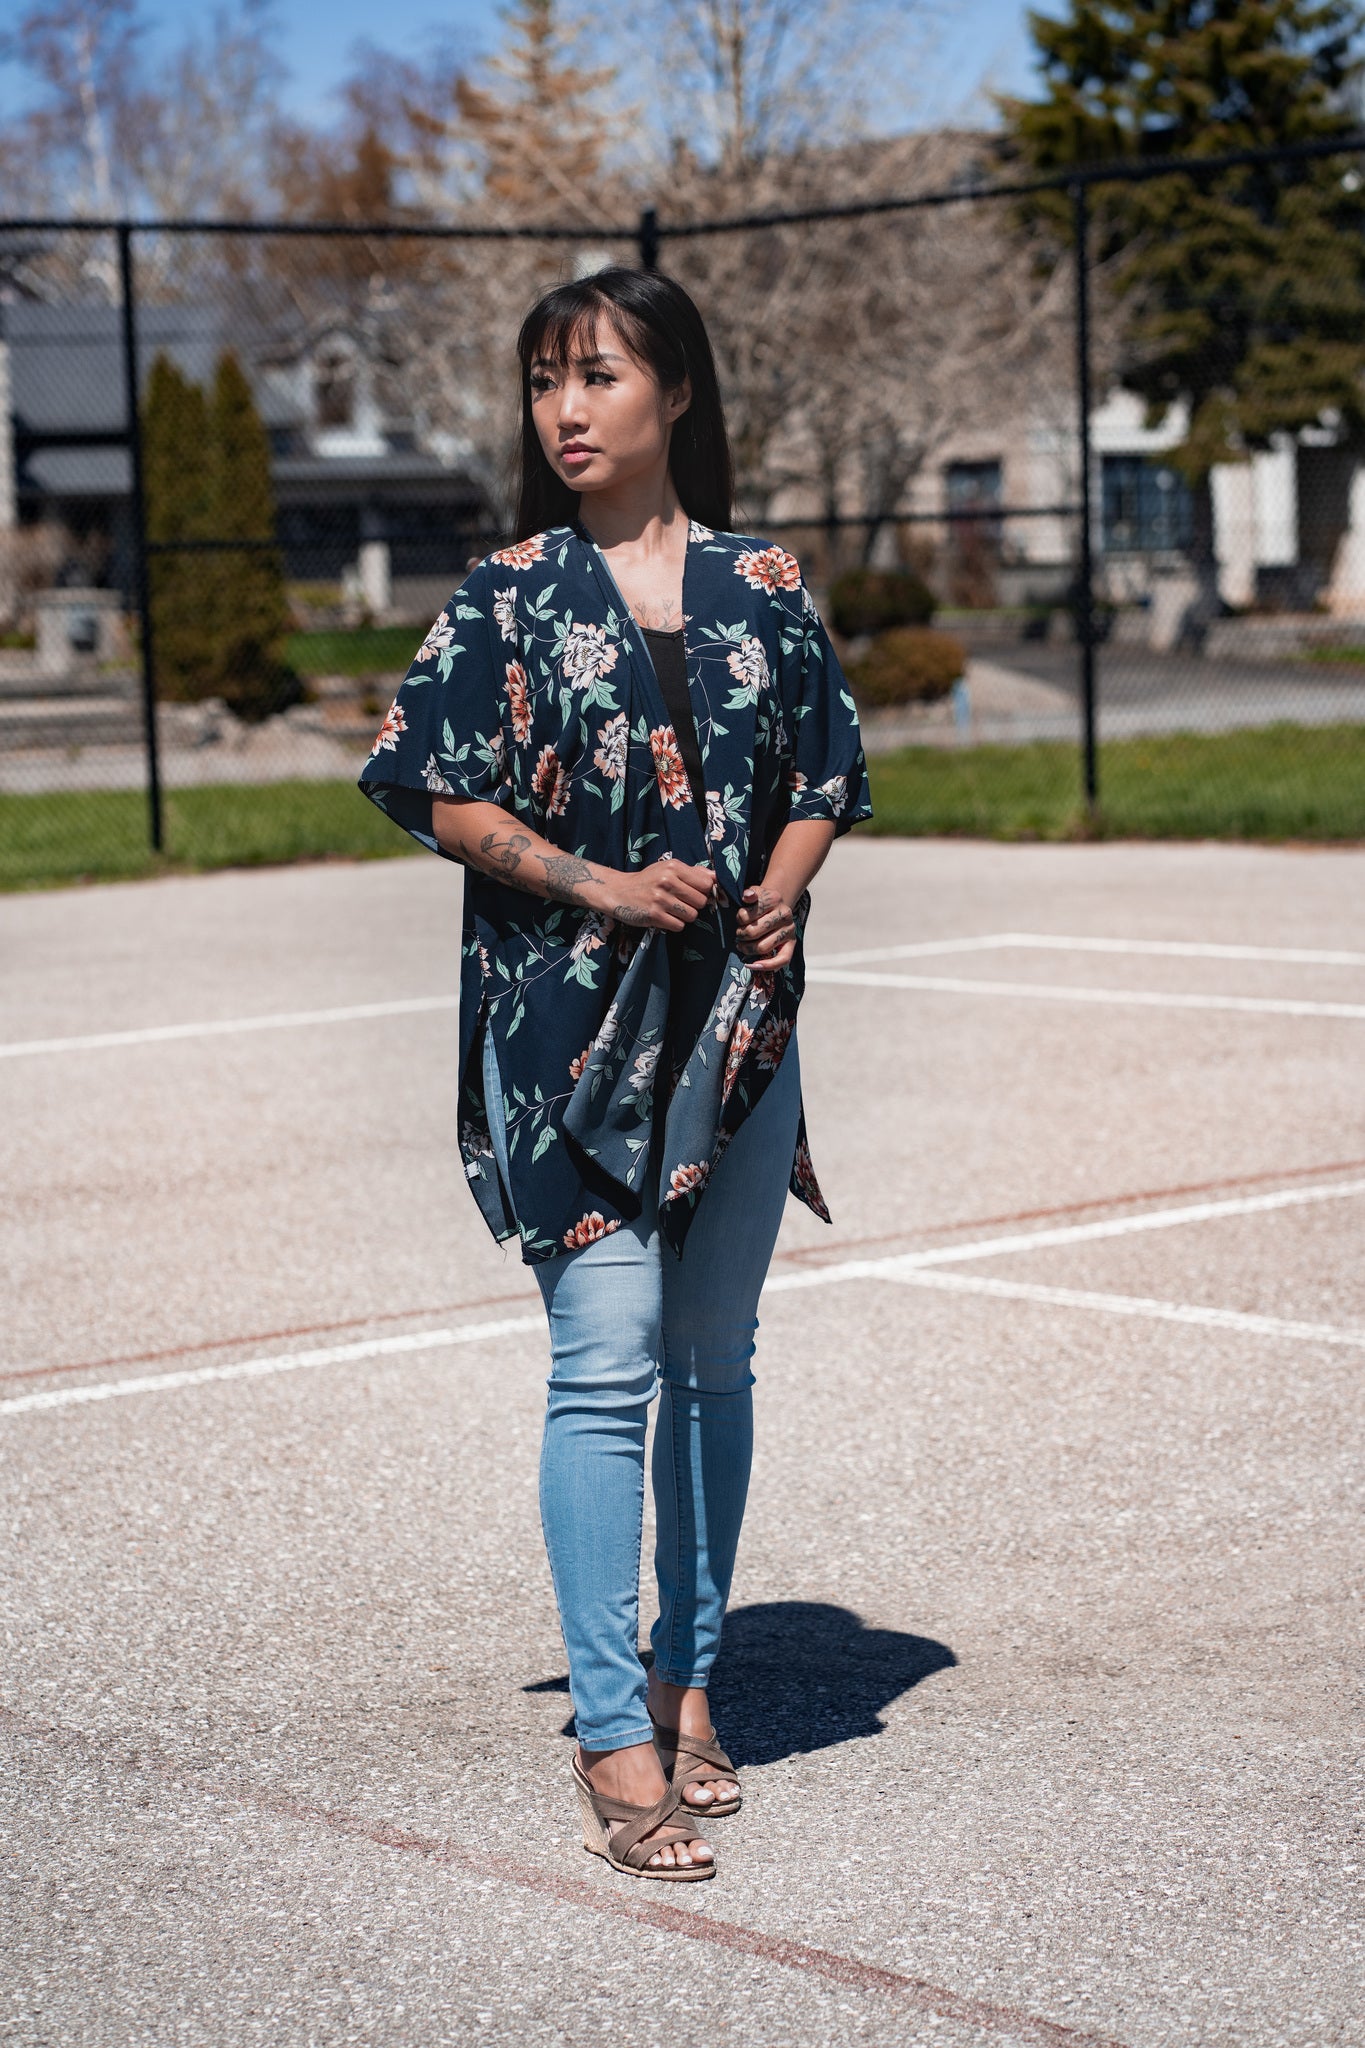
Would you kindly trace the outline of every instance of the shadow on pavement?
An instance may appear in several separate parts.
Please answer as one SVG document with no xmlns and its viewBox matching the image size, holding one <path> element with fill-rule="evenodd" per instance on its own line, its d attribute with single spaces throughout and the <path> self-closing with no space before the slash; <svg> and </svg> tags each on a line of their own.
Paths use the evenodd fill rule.
<svg viewBox="0 0 1365 2048">
<path fill-rule="evenodd" d="M 882 1732 L 881 1710 L 925 1679 L 957 1664 L 952 1650 L 934 1639 L 888 1630 L 867 1628 L 854 1611 L 829 1603 L 785 1601 L 734 1609 L 726 1616 L 722 1649 L 710 1690 L 713 1719 L 737 1768 L 761 1765 Z M 569 1680 L 564 1675 L 524 1686 L 527 1694 L 568 1693 Z M 570 1737 L 575 1730 L 571 1716 L 561 1732 Z"/>
</svg>

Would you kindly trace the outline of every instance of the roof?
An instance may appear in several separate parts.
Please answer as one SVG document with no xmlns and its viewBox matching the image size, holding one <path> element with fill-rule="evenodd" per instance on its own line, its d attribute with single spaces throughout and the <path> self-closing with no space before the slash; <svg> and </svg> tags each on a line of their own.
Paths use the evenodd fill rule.
<svg viewBox="0 0 1365 2048">
<path fill-rule="evenodd" d="M 271 465 L 277 499 L 281 504 L 396 499 L 474 510 L 484 505 L 478 489 L 463 472 L 445 467 L 432 456 L 401 454 L 386 457 L 278 458 Z M 97 447 L 36 448 L 23 459 L 19 473 L 19 490 L 22 497 L 103 498 L 126 496 L 131 488 L 127 450 Z"/>
<path fill-rule="evenodd" d="M 351 497 L 360 486 L 377 495 L 427 485 L 443 498 L 457 495 L 471 502 L 483 502 L 477 486 L 461 471 L 449 468 L 432 455 L 405 452 L 374 456 L 281 456 L 272 462 L 272 475 L 278 492 L 295 498 L 337 487 Z"/>
<path fill-rule="evenodd" d="M 8 344 L 10 399 L 18 448 L 18 488 L 25 497 L 103 498 L 127 495 L 131 485 L 126 448 L 92 444 L 125 431 L 124 369 L 120 308 L 101 304 L 51 305 L 0 301 L 0 339 Z M 142 304 L 137 316 L 139 368 L 143 385 L 158 354 L 167 354 L 185 376 L 204 387 L 211 383 L 223 350 L 234 349 L 250 379 L 257 410 L 267 430 L 295 427 L 301 415 L 275 377 L 259 374 L 261 365 L 309 346 L 297 322 L 269 326 L 260 318 L 223 304 Z M 482 494 L 467 474 L 426 453 L 396 452 L 379 456 L 276 456 L 271 466 L 277 489 L 295 503 L 329 495 L 353 498 L 360 492 L 482 505 Z M 59 437 L 63 445 L 43 445 L 45 436 Z"/>
<path fill-rule="evenodd" d="M 119 448 L 56 448 L 33 451 L 20 465 L 18 487 L 21 497 L 44 496 L 63 498 L 103 498 L 127 496 L 131 490 L 130 467 L 127 450 Z"/>
<path fill-rule="evenodd" d="M 43 305 L 18 301 L 0 305 L 0 335 L 10 346 L 10 405 L 20 433 L 118 432 L 124 425 L 124 371 L 119 308 L 99 305 Z M 138 311 L 139 370 L 144 384 L 157 353 L 166 353 L 187 378 L 205 386 L 211 383 L 222 351 L 234 349 L 248 371 L 268 338 L 260 327 L 216 306 L 144 305 Z M 267 427 L 294 424 L 298 414 L 263 380 L 252 380 L 256 404 Z"/>
</svg>

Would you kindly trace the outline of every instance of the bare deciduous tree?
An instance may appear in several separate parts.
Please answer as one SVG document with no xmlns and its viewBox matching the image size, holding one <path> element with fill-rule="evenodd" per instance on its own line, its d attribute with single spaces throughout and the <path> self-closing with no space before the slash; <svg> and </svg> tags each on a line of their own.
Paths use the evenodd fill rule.
<svg viewBox="0 0 1365 2048">
<path fill-rule="evenodd" d="M 213 10 L 166 58 L 150 55 L 139 0 L 37 0 L 0 44 L 0 53 L 27 72 L 37 99 L 0 131 L 0 159 L 11 204 L 78 220 L 119 215 L 162 216 L 246 211 L 264 196 L 262 178 L 281 71 L 271 51 L 265 0 L 247 0 Z M 33 288 L 63 294 L 83 288 L 111 300 L 117 296 L 117 265 L 107 238 L 79 237 L 52 247 L 33 277 Z M 192 245 L 143 241 L 141 252 L 152 288 L 165 288 L 203 271 Z"/>
<path fill-rule="evenodd" d="M 866 135 L 888 115 L 902 127 L 913 100 L 913 61 L 932 33 L 933 13 L 927 0 L 640 0 L 622 37 L 633 42 L 638 64 L 654 85 L 647 106 L 668 158 L 685 152 L 734 176 L 813 144 L 828 144 Z M 665 96 L 656 89 L 660 75 L 668 81 Z"/>
<path fill-rule="evenodd" d="M 736 451 L 742 517 L 758 525 L 777 511 L 811 513 L 813 521 L 867 515 L 857 550 L 867 558 L 887 521 L 912 508 L 917 484 L 934 460 L 970 428 L 1072 410 L 1069 276 L 1038 266 L 997 203 L 967 202 L 664 241 L 664 261 L 701 303 L 717 351 Z M 743 196 L 761 211 L 942 191 L 977 180 L 987 169 L 988 137 L 931 132 L 886 142 L 804 152 L 746 175 Z M 674 172 L 669 213 L 704 220 L 740 210 L 733 180 L 695 166 L 690 177 Z"/>
</svg>

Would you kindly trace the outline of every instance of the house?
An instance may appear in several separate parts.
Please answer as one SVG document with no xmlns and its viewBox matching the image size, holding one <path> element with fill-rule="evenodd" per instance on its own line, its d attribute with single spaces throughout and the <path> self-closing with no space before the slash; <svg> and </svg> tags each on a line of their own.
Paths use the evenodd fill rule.
<svg viewBox="0 0 1365 2048">
<path fill-rule="evenodd" d="M 188 378 L 208 388 L 223 350 L 233 349 L 249 378 L 272 448 L 272 473 L 286 574 L 293 582 L 333 584 L 346 577 L 363 583 L 373 612 L 415 617 L 449 593 L 490 514 L 485 495 L 449 451 L 426 446 L 394 405 L 393 383 L 356 335 L 337 319 L 311 328 L 299 319 L 265 321 L 225 305 L 148 303 L 138 310 L 139 369 L 144 383 L 157 354 L 164 352 Z M 107 304 L 47 305 L 16 299 L 0 304 L 0 401 L 0 483 L 0 527 L 60 530 L 70 558 L 59 566 L 59 580 L 132 591 L 133 559 L 120 312 Z"/>
</svg>

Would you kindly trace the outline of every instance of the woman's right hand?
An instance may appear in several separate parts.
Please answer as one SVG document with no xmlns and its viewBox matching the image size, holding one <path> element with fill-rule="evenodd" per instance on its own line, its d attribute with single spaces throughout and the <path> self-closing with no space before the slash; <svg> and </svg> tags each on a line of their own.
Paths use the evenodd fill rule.
<svg viewBox="0 0 1365 2048">
<path fill-rule="evenodd" d="M 671 931 L 682 930 L 718 898 L 719 884 L 710 865 L 693 865 L 667 856 L 637 871 L 612 870 L 600 907 L 609 915 L 629 925 L 660 928 Z"/>
</svg>

